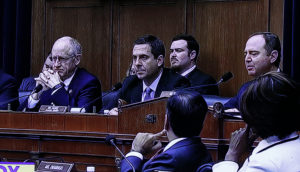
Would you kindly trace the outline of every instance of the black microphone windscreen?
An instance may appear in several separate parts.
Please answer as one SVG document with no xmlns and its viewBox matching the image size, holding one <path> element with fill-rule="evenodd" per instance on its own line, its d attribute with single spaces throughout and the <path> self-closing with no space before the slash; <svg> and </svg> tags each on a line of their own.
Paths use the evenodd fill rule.
<svg viewBox="0 0 300 172">
<path fill-rule="evenodd" d="M 111 141 L 112 139 L 114 143 L 115 140 L 115 137 L 112 135 L 107 135 L 105 141 L 106 144 L 111 144 L 110 140 Z"/>
<path fill-rule="evenodd" d="M 35 88 L 33 92 L 36 93 L 37 93 L 43 89 L 43 86 L 40 84 L 38 84 Z"/>
<path fill-rule="evenodd" d="M 122 87 L 122 83 L 119 82 L 117 83 L 113 86 L 112 91 L 114 91 L 118 90 Z"/>
<path fill-rule="evenodd" d="M 226 82 L 227 81 L 233 77 L 233 74 L 230 72 L 225 73 L 222 77 L 222 82 Z"/>
</svg>

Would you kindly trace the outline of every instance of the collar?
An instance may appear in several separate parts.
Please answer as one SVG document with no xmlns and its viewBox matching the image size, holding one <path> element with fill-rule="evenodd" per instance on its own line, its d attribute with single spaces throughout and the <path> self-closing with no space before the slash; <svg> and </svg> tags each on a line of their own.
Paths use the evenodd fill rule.
<svg viewBox="0 0 300 172">
<path fill-rule="evenodd" d="M 187 75 L 196 68 L 196 65 L 194 65 L 194 66 L 190 68 L 181 74 L 182 76 L 186 76 Z"/>
<path fill-rule="evenodd" d="M 161 70 L 159 76 L 153 81 L 149 87 L 155 92 L 159 82 L 162 75 L 163 70 Z M 145 92 L 145 89 L 149 86 L 146 85 L 144 81 L 143 82 L 143 92 Z"/>
<path fill-rule="evenodd" d="M 263 151 L 268 149 L 269 148 L 273 147 L 273 144 L 275 147 L 275 145 L 287 142 L 287 141 L 297 139 L 297 137 L 299 137 L 297 133 L 298 132 L 293 132 L 293 133 L 282 139 L 280 139 L 276 136 L 271 136 L 259 142 L 258 146 L 253 150 L 253 154 L 259 153 Z"/>
<path fill-rule="evenodd" d="M 163 152 L 164 152 L 177 143 L 187 138 L 178 138 L 176 139 L 175 139 L 168 143 L 166 147 L 164 148 Z"/>
<path fill-rule="evenodd" d="M 67 90 L 76 72 L 78 68 L 76 68 L 73 74 L 68 78 L 64 81 L 63 82 L 65 86 L 66 91 Z"/>
</svg>

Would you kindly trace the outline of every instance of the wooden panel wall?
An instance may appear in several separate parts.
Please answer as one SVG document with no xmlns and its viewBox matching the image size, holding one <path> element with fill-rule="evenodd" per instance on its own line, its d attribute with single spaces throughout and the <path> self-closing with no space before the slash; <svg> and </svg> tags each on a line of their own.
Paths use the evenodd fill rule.
<svg viewBox="0 0 300 172">
<path fill-rule="evenodd" d="M 164 41 L 166 49 L 165 66 L 169 68 L 169 49 L 172 37 L 179 33 L 188 33 L 194 35 L 200 44 L 200 54 L 197 64 L 200 69 L 211 74 L 217 81 L 223 73 L 230 71 L 234 73 L 235 77 L 229 82 L 224 84 L 220 87 L 222 96 L 231 96 L 235 95 L 239 87 L 246 81 L 250 79 L 247 75 L 244 64 L 243 53 L 245 42 L 250 34 L 257 31 L 272 31 L 278 34 L 282 39 L 283 13 L 283 0 L 87 0 L 83 1 L 77 0 L 33 0 L 32 23 L 32 74 L 38 74 L 41 69 L 44 59 L 56 39 L 64 35 L 69 35 L 79 40 L 83 47 L 83 56 L 81 65 L 97 76 L 101 80 L 104 90 L 109 89 L 114 83 L 122 81 L 125 76 L 126 71 L 132 59 L 131 55 L 133 42 L 139 36 L 146 34 L 152 34 L 157 36 Z"/>
</svg>

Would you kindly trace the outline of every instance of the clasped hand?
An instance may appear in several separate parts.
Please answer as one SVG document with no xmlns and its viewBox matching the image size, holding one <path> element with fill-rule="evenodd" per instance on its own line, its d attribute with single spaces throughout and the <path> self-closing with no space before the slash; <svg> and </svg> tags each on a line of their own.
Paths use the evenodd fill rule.
<svg viewBox="0 0 300 172">
<path fill-rule="evenodd" d="M 46 89 L 52 88 L 61 83 L 62 82 L 58 73 L 53 71 L 54 70 L 46 70 L 40 73 L 38 78 L 35 78 L 35 79 L 37 83 L 37 85 L 40 84 L 43 86 L 43 91 L 48 90 Z"/>
</svg>

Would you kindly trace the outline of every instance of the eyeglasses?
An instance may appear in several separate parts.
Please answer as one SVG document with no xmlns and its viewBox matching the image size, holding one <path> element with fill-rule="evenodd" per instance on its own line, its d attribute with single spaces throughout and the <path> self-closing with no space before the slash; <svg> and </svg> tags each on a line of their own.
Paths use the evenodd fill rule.
<svg viewBox="0 0 300 172">
<path fill-rule="evenodd" d="M 57 62 L 64 63 L 73 58 L 74 57 L 76 56 L 74 55 L 72 56 L 67 58 L 65 57 L 58 56 L 50 57 L 50 60 L 54 63 L 56 62 L 59 63 Z"/>
</svg>

